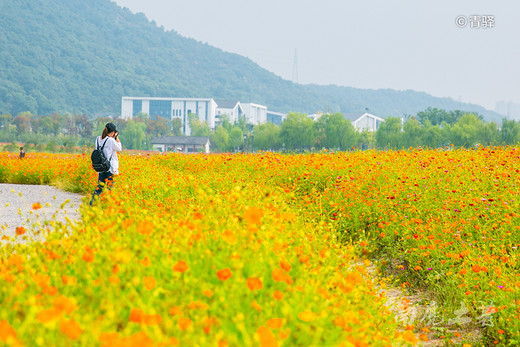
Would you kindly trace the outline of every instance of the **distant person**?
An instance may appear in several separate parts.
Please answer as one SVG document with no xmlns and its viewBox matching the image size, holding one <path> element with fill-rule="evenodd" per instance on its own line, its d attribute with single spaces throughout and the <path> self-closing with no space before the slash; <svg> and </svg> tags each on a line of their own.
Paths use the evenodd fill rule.
<svg viewBox="0 0 520 347">
<path fill-rule="evenodd" d="M 113 181 L 113 176 L 119 174 L 118 170 L 119 166 L 118 156 L 117 152 L 122 150 L 122 146 L 120 141 L 118 138 L 118 134 L 116 127 L 113 123 L 107 123 L 103 130 L 102 135 L 97 137 L 95 144 L 96 148 L 103 148 L 103 152 L 110 163 L 110 167 L 109 171 L 98 173 L 98 185 L 92 196 L 90 203 L 91 206 L 96 198 L 102 193 L 105 184 L 110 191 Z"/>
<path fill-rule="evenodd" d="M 23 148 L 24 147 L 20 147 L 19 158 L 22 159 L 25 157 L 25 152 Z"/>
</svg>

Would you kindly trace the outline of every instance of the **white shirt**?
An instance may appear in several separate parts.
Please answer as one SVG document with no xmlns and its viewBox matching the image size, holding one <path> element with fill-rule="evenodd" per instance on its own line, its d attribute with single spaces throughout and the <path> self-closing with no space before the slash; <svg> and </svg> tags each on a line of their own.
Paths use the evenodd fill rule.
<svg viewBox="0 0 520 347">
<path fill-rule="evenodd" d="M 120 142 L 118 142 L 113 138 L 108 136 L 104 139 L 101 139 L 101 135 L 96 138 L 96 148 L 100 147 L 99 148 L 103 147 L 103 152 L 107 158 L 110 162 L 110 169 L 109 171 L 113 174 L 119 174 L 118 170 L 119 164 L 117 152 L 122 150 L 122 146 Z M 103 146 L 104 142 L 105 143 L 104 148 Z"/>
</svg>

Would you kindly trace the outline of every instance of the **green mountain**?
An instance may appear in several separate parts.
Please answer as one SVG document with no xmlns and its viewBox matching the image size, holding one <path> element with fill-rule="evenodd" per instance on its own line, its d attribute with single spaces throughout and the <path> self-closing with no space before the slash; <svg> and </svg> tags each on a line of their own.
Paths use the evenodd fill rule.
<svg viewBox="0 0 520 347">
<path fill-rule="evenodd" d="M 120 114 L 121 96 L 192 97 L 211 97 L 219 99 L 231 99 L 264 104 L 272 111 L 313 113 L 319 110 L 346 113 L 362 112 L 368 107 L 371 113 L 384 117 L 414 114 L 430 106 L 450 110 L 458 109 L 477 112 L 489 120 L 500 120 L 501 116 L 478 105 L 460 103 L 448 98 L 437 98 L 422 92 L 386 90 L 368 90 L 345 87 L 294 84 L 262 68 L 247 58 L 184 37 L 173 31 L 166 31 L 149 20 L 142 14 L 136 14 L 108 0 L 0 0 L 0 113 L 16 114 L 25 110 L 39 115 L 60 112 L 95 114 L 103 113 Z"/>
</svg>

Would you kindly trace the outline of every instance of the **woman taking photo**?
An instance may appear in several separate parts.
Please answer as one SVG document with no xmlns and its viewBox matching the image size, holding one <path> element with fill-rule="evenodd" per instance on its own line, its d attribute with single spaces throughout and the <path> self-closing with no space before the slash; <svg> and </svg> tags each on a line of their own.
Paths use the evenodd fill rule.
<svg viewBox="0 0 520 347">
<path fill-rule="evenodd" d="M 96 148 L 102 148 L 104 154 L 110 163 L 110 167 L 109 171 L 103 172 L 99 172 L 98 177 L 98 185 L 92 196 L 90 203 L 91 207 L 95 199 L 102 193 L 104 186 L 106 186 L 110 190 L 113 183 L 113 176 L 119 174 L 118 170 L 119 166 L 118 156 L 117 152 L 122 150 L 122 146 L 120 141 L 118 138 L 118 134 L 116 127 L 113 123 L 107 123 L 101 135 L 96 138 Z"/>
</svg>

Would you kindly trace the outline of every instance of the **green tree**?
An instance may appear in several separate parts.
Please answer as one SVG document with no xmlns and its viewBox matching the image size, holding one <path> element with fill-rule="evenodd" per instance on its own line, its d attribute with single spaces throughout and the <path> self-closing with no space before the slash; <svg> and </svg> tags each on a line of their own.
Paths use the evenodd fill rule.
<svg viewBox="0 0 520 347">
<path fill-rule="evenodd" d="M 389 117 L 381 124 L 376 133 L 376 143 L 378 147 L 383 148 L 402 148 L 403 142 L 402 144 L 401 122 L 400 118 L 393 117 Z"/>
<path fill-rule="evenodd" d="M 19 135 L 30 132 L 31 130 L 31 122 L 32 114 L 29 112 L 22 112 L 17 115 L 12 121 L 16 128 L 18 135 Z"/>
<path fill-rule="evenodd" d="M 9 125 L 12 121 L 13 120 L 13 116 L 10 114 L 1 114 L 0 117 L 0 129 L 8 129 Z"/>
<path fill-rule="evenodd" d="M 313 127 L 314 121 L 305 115 L 298 113 L 289 113 L 286 119 L 282 122 L 280 135 L 286 148 L 291 150 L 303 148 L 311 148 L 313 141 Z"/>
<path fill-rule="evenodd" d="M 146 149 L 145 146 L 146 135 L 145 131 L 146 127 L 145 123 L 141 122 L 137 122 L 132 120 L 127 123 L 124 135 L 124 145 L 130 149 Z"/>
<path fill-rule="evenodd" d="M 480 130 L 478 134 L 479 141 L 482 145 L 487 146 L 497 145 L 499 143 L 500 135 L 497 124 L 494 122 L 486 122 L 488 123 L 484 123 Z"/>
<path fill-rule="evenodd" d="M 163 117 L 159 116 L 155 116 L 145 122 L 146 124 L 146 132 L 149 137 L 160 136 L 166 136 L 170 131 L 167 119 Z"/>
<path fill-rule="evenodd" d="M 350 121 L 345 119 L 342 114 L 337 113 L 335 114 L 326 114 L 320 117 L 314 125 L 315 130 L 314 130 L 316 145 L 320 147 L 331 148 L 338 148 L 341 150 L 345 150 L 353 146 L 357 141 L 357 137 L 358 135 Z"/>
<path fill-rule="evenodd" d="M 175 136 L 181 136 L 182 134 L 182 120 L 180 117 L 176 117 L 172 119 L 171 124 L 171 131 L 174 137 Z"/>
<path fill-rule="evenodd" d="M 424 145 L 423 130 L 418 120 L 414 118 L 410 118 L 403 124 L 403 146 L 407 148 L 412 147 L 416 147 Z"/>
<path fill-rule="evenodd" d="M 500 131 L 500 142 L 505 145 L 510 145 L 518 143 L 520 140 L 520 124 L 512 120 L 503 119 L 502 124 Z"/>
<path fill-rule="evenodd" d="M 460 147 L 472 147 L 476 145 L 479 141 L 479 133 L 481 133 L 481 129 L 483 126 L 483 122 L 474 114 L 466 114 L 461 117 L 459 121 L 454 124 L 451 128 L 449 132 L 451 141 L 455 146 Z"/>
<path fill-rule="evenodd" d="M 432 125 L 430 121 L 425 121 L 422 131 L 422 145 L 432 148 L 438 148 L 442 146 L 446 143 L 445 137 L 442 130 L 439 125 Z"/>
<path fill-rule="evenodd" d="M 210 140 L 212 144 L 213 145 L 219 149 L 219 151 L 223 152 L 227 150 L 228 146 L 229 138 L 229 136 L 225 128 L 221 125 L 220 125 L 216 128 L 215 132 L 210 135 Z"/>
<path fill-rule="evenodd" d="M 192 113 L 188 115 L 189 123 L 191 131 L 191 136 L 209 136 L 210 132 L 210 131 L 209 127 L 207 123 L 200 120 L 196 114 Z"/>
<path fill-rule="evenodd" d="M 241 129 L 237 126 L 233 126 L 228 132 L 229 136 L 228 148 L 233 151 L 235 151 L 239 149 L 243 144 L 243 133 Z"/>
<path fill-rule="evenodd" d="M 262 150 L 276 150 L 281 148 L 281 128 L 273 123 L 263 123 L 265 124 L 256 125 L 254 128 L 254 134 L 255 148 Z"/>
</svg>

